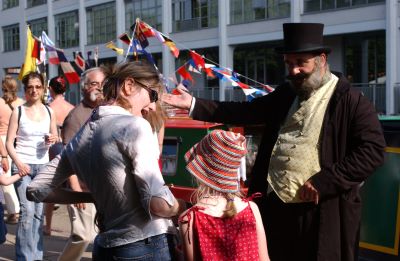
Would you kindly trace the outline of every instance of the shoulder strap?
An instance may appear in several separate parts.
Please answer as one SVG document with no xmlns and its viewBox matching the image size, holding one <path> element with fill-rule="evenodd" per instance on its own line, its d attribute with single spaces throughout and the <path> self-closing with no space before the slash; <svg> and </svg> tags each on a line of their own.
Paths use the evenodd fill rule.
<svg viewBox="0 0 400 261">
<path fill-rule="evenodd" d="M 6 103 L 13 112 L 14 108 L 11 103 Z"/>
<path fill-rule="evenodd" d="M 18 128 L 19 126 L 21 115 L 21 106 L 18 106 Z"/>
<path fill-rule="evenodd" d="M 51 121 L 51 113 L 47 105 L 45 105 L 45 107 L 49 115 Z"/>
</svg>

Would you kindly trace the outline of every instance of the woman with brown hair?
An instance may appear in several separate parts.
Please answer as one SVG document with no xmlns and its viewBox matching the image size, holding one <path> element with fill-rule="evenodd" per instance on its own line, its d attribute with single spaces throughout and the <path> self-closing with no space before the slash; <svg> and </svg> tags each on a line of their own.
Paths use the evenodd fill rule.
<svg viewBox="0 0 400 261">
<path fill-rule="evenodd" d="M 174 238 L 177 234 L 176 228 L 170 218 L 180 214 L 185 206 L 184 202 L 178 202 L 165 184 L 158 165 L 158 145 L 153 136 L 151 126 L 143 117 L 156 108 L 155 103 L 161 88 L 157 71 L 147 63 L 137 61 L 117 65 L 106 72 L 106 79 L 103 85 L 104 105 L 97 107 L 87 122 L 66 146 L 61 155 L 42 168 L 39 174 L 28 187 L 27 192 L 28 197 L 36 202 L 40 201 L 66 203 L 74 203 L 70 195 L 55 195 L 52 191 L 74 173 L 86 184 L 95 203 L 97 211 L 97 221 L 99 232 L 95 240 L 93 250 L 93 260 L 113 260 L 141 258 L 146 257 L 150 260 L 173 260 Z"/>
<path fill-rule="evenodd" d="M 0 100 L 0 136 L 3 143 L 5 144 L 9 122 L 10 117 L 13 109 L 24 103 L 25 101 L 17 96 L 18 89 L 18 85 L 16 80 L 10 75 L 6 75 L 2 81 L 2 90 L 3 96 Z M 6 186 L 2 186 L 3 189 L 8 216 L 6 222 L 10 224 L 17 224 L 20 210 L 18 198 L 13 184 Z M 1 155 L 1 165 L 7 164 L 11 167 L 11 158 L 6 154 Z M 8 170 L 3 173 L 4 176 L 9 177 L 11 176 L 11 170 L 9 167 Z"/>
<path fill-rule="evenodd" d="M 58 141 L 55 116 L 51 108 L 49 108 L 42 103 L 45 88 L 43 76 L 36 72 L 31 72 L 23 77 L 22 81 L 24 87 L 26 102 L 13 110 L 10 119 L 6 142 L 6 147 L 9 154 L 13 161 L 11 171 L 13 175 L 25 176 L 14 184 L 19 198 L 21 211 L 16 233 L 16 260 L 43 260 L 43 235 L 42 231 L 43 217 L 43 204 L 28 201 L 26 197 L 26 189 L 31 180 L 36 176 L 38 171 L 41 166 L 49 161 L 48 151 L 51 144 Z"/>
</svg>

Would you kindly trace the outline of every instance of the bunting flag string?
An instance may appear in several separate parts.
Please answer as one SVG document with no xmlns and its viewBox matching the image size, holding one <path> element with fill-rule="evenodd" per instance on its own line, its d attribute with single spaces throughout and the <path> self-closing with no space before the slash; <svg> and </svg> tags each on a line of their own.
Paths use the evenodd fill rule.
<svg viewBox="0 0 400 261">
<path fill-rule="evenodd" d="M 231 85 L 241 88 L 247 97 L 251 99 L 258 96 L 267 94 L 274 90 L 269 86 L 237 73 L 230 69 L 224 67 L 213 61 L 208 59 L 183 45 L 178 43 L 179 45 L 184 47 L 184 49 L 188 50 L 191 58 L 174 72 L 174 74 L 179 74 L 184 81 L 189 81 L 194 84 L 194 80 L 190 73 L 191 72 L 198 73 L 205 72 L 208 77 L 216 77 L 222 81 L 229 81 Z M 132 31 L 133 31 L 131 40 L 126 33 L 122 34 L 119 38 L 126 43 L 129 41 L 129 48 L 125 60 L 130 53 L 137 57 L 137 53 L 150 54 L 145 51 L 145 49 L 149 44 L 147 37 L 156 37 L 160 42 L 168 47 L 173 55 L 178 59 L 180 50 L 178 49 L 177 44 L 167 36 L 152 27 L 148 24 L 138 18 L 137 18 L 135 22 L 131 27 Z M 255 88 L 240 81 L 239 77 L 252 82 L 262 87 L 263 89 Z M 155 65 L 154 60 L 149 58 L 147 59 Z M 174 75 L 167 78 L 171 80 L 175 78 Z M 212 63 L 207 65 L 206 61 Z"/>
</svg>

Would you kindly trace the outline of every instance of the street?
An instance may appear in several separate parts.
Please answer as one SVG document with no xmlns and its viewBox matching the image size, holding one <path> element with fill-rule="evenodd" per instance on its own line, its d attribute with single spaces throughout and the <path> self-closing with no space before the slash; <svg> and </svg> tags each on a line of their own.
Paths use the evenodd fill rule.
<svg viewBox="0 0 400 261">
<path fill-rule="evenodd" d="M 67 241 L 70 234 L 70 223 L 66 206 L 64 205 L 60 205 L 60 208 L 53 213 L 52 230 L 52 236 L 44 236 L 44 255 L 43 260 L 50 261 L 56 260 L 63 249 Z M 13 225 L 7 224 L 8 233 L 7 240 L 4 244 L 0 245 L 0 260 L 15 260 L 15 232 L 17 225 Z M 90 245 L 88 249 L 84 254 L 82 259 L 80 259 L 84 261 L 91 260 L 91 249 L 92 245 Z"/>
</svg>

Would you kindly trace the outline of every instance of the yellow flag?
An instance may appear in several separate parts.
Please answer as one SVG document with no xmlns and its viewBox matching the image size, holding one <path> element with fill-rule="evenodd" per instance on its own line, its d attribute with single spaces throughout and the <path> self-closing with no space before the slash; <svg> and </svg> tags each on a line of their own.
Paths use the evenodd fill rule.
<svg viewBox="0 0 400 261">
<path fill-rule="evenodd" d="M 108 42 L 105 46 L 110 49 L 114 50 L 114 51 L 118 53 L 116 54 L 123 55 L 124 50 L 121 48 L 117 48 L 117 46 L 113 43 L 115 42 L 112 41 Z"/>
<path fill-rule="evenodd" d="M 34 57 L 32 57 L 32 53 L 34 46 L 34 41 L 35 41 L 33 37 L 30 29 L 28 25 L 27 28 L 27 38 L 26 51 L 24 64 L 22 65 L 19 76 L 18 78 L 21 80 L 27 74 L 32 71 L 36 71 L 36 58 Z"/>
</svg>

